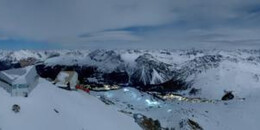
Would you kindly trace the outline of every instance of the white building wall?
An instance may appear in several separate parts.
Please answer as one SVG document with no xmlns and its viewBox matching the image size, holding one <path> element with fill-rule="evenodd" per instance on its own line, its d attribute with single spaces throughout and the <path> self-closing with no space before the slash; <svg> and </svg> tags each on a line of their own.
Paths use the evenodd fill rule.
<svg viewBox="0 0 260 130">
<path fill-rule="evenodd" d="M 39 77 L 35 68 L 34 66 L 33 69 L 32 67 L 30 71 L 29 69 L 29 71 L 25 78 L 26 80 L 26 82 L 28 86 L 28 93 L 30 93 L 32 89 L 34 89 L 36 86 L 38 82 Z"/>
<path fill-rule="evenodd" d="M 12 88 L 12 90 L 11 95 L 14 96 L 22 96 L 29 95 L 29 91 L 30 92 L 28 87 L 24 88 L 25 87 L 21 88 L 20 86 L 22 86 L 22 84 L 20 85 L 14 85 Z M 23 84 L 23 85 L 27 85 L 28 84 Z"/>
</svg>

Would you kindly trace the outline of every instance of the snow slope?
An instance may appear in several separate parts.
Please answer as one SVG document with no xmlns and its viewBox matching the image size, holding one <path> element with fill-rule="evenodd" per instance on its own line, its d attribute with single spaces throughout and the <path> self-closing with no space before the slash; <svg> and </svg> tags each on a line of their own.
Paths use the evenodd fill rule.
<svg viewBox="0 0 260 130">
<path fill-rule="evenodd" d="M 141 128 L 134 122 L 134 119 L 123 114 L 118 112 L 110 106 L 106 105 L 93 96 L 84 93 L 78 92 L 73 92 L 60 89 L 57 88 L 47 81 L 41 78 L 40 81 L 36 88 L 31 93 L 28 98 L 20 97 L 11 97 L 7 92 L 0 88 L 0 129 L 5 130 L 69 130 L 105 130 L 103 129 L 112 130 L 137 130 Z M 13 104 L 19 104 L 22 110 L 18 113 L 14 113 L 11 109 Z M 54 112 L 55 108 L 59 113 Z"/>
<path fill-rule="evenodd" d="M 161 125 L 165 128 L 174 128 L 178 130 L 191 130 L 190 126 L 185 122 L 189 119 L 197 122 L 200 126 L 206 130 L 243 130 L 247 129 L 254 130 L 259 130 L 260 126 L 258 122 L 260 119 L 260 89 L 253 89 L 255 91 L 246 96 L 244 100 L 235 99 L 231 101 L 217 101 L 213 103 L 205 102 L 191 102 L 180 100 L 171 100 L 165 101 L 159 100 L 148 94 L 140 91 L 136 89 L 127 87 L 122 89 L 118 90 L 103 92 L 92 92 L 91 94 L 104 98 L 114 103 L 117 108 L 126 112 L 135 114 L 139 113 L 151 118 L 160 120 Z"/>
<path fill-rule="evenodd" d="M 204 129 L 217 130 L 243 129 L 258 130 L 260 126 L 259 122 L 260 116 L 260 50 L 236 50 L 232 51 L 218 50 L 123 50 L 76 51 L 64 51 L 34 52 L 26 51 L 14 52 L 0 52 L 0 61 L 5 58 L 14 61 L 28 57 L 34 57 L 48 66 L 65 65 L 95 66 L 102 72 L 106 73 L 118 70 L 127 72 L 133 81 L 141 81 L 145 84 L 153 84 L 166 81 L 173 76 L 182 76 L 184 81 L 192 83 L 190 89 L 178 92 L 188 98 L 195 97 L 210 99 L 217 102 L 211 103 L 195 103 L 184 101 L 161 101 L 148 94 L 132 88 L 126 88 L 113 91 L 94 93 L 90 93 L 96 96 L 101 96 L 115 103 L 114 107 L 107 106 L 91 96 L 84 94 L 62 90 L 55 88 L 46 81 L 42 80 L 36 89 L 32 93 L 29 98 L 17 98 L 11 97 L 0 88 L 0 127 L 4 130 L 20 128 L 32 130 L 41 128 L 52 129 L 111 129 L 139 129 L 132 119 L 115 111 L 115 107 L 119 110 L 135 113 L 140 113 L 149 117 L 160 120 L 163 127 L 182 129 L 189 129 L 185 122 L 187 119 L 191 119 L 199 123 Z M 234 100 L 230 101 L 219 101 L 224 94 L 224 90 L 232 91 L 235 96 Z M 22 111 L 15 115 L 10 109 L 14 103 L 21 105 Z M 201 89 L 197 95 L 188 95 L 191 88 Z M 17 126 L 10 125 L 13 122 L 17 122 Z M 60 113 L 55 113 L 53 109 L 57 109 Z M 25 125 L 29 122 L 37 125 Z M 106 122 L 103 127 L 99 122 Z M 246 99 L 241 102 L 241 98 Z"/>
<path fill-rule="evenodd" d="M 212 99 L 221 99 L 221 98 L 224 94 L 224 90 L 231 91 L 237 96 L 241 97 L 245 97 L 249 94 L 255 91 L 255 89 L 260 89 L 260 79 L 259 81 L 260 73 L 260 64 L 252 64 L 247 61 L 242 61 L 234 62 L 226 60 L 219 63 L 218 67 L 209 69 L 208 70 L 190 77 L 192 77 L 193 81 L 194 81 L 192 87 L 202 90 L 198 96 L 205 98 Z"/>
</svg>

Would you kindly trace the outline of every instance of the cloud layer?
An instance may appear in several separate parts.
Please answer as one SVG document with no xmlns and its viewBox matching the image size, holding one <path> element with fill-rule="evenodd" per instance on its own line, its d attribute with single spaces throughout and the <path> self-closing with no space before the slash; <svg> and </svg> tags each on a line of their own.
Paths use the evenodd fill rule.
<svg viewBox="0 0 260 130">
<path fill-rule="evenodd" d="M 260 29 L 260 0 L 254 0 L 247 1 L 243 0 L 231 0 L 227 1 L 221 0 L 200 0 L 196 1 L 186 0 L 21 0 L 17 1 L 7 0 L 0 0 L 0 38 L 6 38 L 45 42 L 61 45 L 66 48 L 96 47 L 129 48 L 127 47 L 138 48 L 179 48 L 202 47 L 209 48 L 260 47 L 259 39 L 257 35 Z"/>
</svg>

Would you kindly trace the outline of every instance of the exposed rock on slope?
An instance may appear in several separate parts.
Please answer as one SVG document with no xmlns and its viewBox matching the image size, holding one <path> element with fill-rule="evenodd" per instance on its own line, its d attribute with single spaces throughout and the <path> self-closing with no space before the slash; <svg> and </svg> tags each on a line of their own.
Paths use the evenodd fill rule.
<svg viewBox="0 0 260 130">
<path fill-rule="evenodd" d="M 158 60 L 151 55 L 151 54 L 146 53 L 140 56 L 135 60 L 137 64 L 136 70 L 134 72 L 132 76 L 131 74 L 131 82 L 133 85 L 146 86 L 144 85 L 158 84 L 162 83 L 170 79 L 170 78 L 172 74 L 169 68 L 171 65 L 165 63 Z"/>
<path fill-rule="evenodd" d="M 0 52 L 0 70 L 4 70 L 33 64 L 37 64 L 39 74 L 43 77 L 47 77 L 54 79 L 60 70 L 73 70 L 78 71 L 81 83 L 85 83 L 87 78 L 95 78 L 101 84 L 107 83 L 110 84 L 129 84 L 133 86 L 138 86 L 143 89 L 147 90 L 164 91 L 175 91 L 188 89 L 187 93 L 193 88 L 202 89 L 199 95 L 220 99 L 222 95 L 217 95 L 204 90 L 210 90 L 214 86 L 214 91 L 223 92 L 223 90 L 232 90 L 236 87 L 254 86 L 255 87 L 260 86 L 259 78 L 260 72 L 259 68 L 260 64 L 260 50 L 237 50 L 233 51 L 213 50 L 96 50 L 92 51 L 86 50 L 77 50 L 73 51 L 65 50 L 60 51 L 4 51 Z M 235 83 L 230 83 L 231 81 L 235 81 Z M 245 92 L 238 92 L 239 94 Z"/>
</svg>

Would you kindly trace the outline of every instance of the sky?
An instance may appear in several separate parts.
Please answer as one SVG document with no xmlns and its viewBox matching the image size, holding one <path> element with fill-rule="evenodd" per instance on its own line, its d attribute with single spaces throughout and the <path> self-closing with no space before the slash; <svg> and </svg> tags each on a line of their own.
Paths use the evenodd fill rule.
<svg viewBox="0 0 260 130">
<path fill-rule="evenodd" d="M 211 49 L 220 48 L 230 49 L 245 48 L 260 49 L 260 0 L 0 0 L 0 49 L 87 49 L 91 48 L 126 49 L 132 48 L 136 49 L 140 48 L 145 49 L 170 49 L 201 48 Z"/>
</svg>

